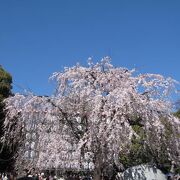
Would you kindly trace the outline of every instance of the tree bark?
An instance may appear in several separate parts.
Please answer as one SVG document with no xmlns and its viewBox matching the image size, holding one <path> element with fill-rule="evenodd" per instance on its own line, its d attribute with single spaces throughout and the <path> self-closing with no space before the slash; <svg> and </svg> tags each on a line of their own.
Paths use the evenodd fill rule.
<svg viewBox="0 0 180 180">
<path fill-rule="evenodd" d="M 102 180 L 102 168 L 103 170 L 102 165 L 102 155 L 100 150 L 102 149 L 99 148 L 95 156 L 95 163 L 94 161 L 95 167 L 93 175 L 93 180 Z"/>
<path fill-rule="evenodd" d="M 101 180 L 101 176 L 102 172 L 101 172 L 100 168 L 96 168 L 94 171 L 93 178 L 93 180 Z"/>
</svg>

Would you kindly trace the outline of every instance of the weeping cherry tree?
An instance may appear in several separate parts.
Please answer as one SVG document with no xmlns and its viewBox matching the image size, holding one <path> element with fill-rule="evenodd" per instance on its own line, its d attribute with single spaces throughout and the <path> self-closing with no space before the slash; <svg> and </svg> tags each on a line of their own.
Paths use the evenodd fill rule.
<svg viewBox="0 0 180 180">
<path fill-rule="evenodd" d="M 78 65 L 68 68 L 64 68 L 64 72 L 57 72 L 52 75 L 51 79 L 56 82 L 56 89 L 54 95 L 47 97 L 42 97 L 31 94 L 25 95 L 17 94 L 5 100 L 6 106 L 6 112 L 7 116 L 4 124 L 5 134 L 1 141 L 13 146 L 20 142 L 20 145 L 16 163 L 19 168 L 21 163 L 40 169 L 47 169 L 48 167 L 63 168 L 61 169 L 70 167 L 79 171 L 85 166 L 88 166 L 93 174 L 94 179 L 97 180 L 103 179 L 106 175 L 109 179 L 114 179 L 115 172 L 120 171 L 134 163 L 154 163 L 159 166 L 166 162 L 174 162 L 177 166 L 180 165 L 179 151 L 180 145 L 179 139 L 180 125 L 179 119 L 173 116 L 171 112 L 172 107 L 168 97 L 175 87 L 176 82 L 171 78 L 165 78 L 158 74 L 137 74 L 134 70 L 118 67 L 113 67 L 109 57 L 105 57 L 100 62 L 95 64 L 89 58 L 88 67 Z M 35 150 L 32 155 L 33 160 L 30 164 L 23 154 L 25 153 L 27 140 L 27 131 L 32 128 L 32 123 L 35 130 L 35 143 L 32 145 Z"/>
</svg>

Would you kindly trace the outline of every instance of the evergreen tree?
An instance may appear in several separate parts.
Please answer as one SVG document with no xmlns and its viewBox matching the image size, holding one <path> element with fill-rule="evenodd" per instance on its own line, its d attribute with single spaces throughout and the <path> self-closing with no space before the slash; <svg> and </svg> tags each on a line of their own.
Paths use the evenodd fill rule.
<svg viewBox="0 0 180 180">
<path fill-rule="evenodd" d="M 3 131 L 3 125 L 5 117 L 4 107 L 4 103 L 3 100 L 8 97 L 11 93 L 12 85 L 11 87 L 12 81 L 12 76 L 1 67 L 3 66 L 0 66 L 0 137 L 2 137 L 4 132 Z M 0 145 L 0 150 L 1 148 L 0 155 L 0 171 L 3 171 L 10 170 L 9 168 L 13 167 L 12 166 L 12 153 L 9 153 L 8 148 L 4 147 L 3 148 L 1 143 Z"/>
</svg>

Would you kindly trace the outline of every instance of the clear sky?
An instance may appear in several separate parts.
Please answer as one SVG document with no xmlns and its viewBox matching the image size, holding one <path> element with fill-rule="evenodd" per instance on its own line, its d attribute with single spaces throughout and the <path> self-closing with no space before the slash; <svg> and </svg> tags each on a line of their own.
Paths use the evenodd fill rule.
<svg viewBox="0 0 180 180">
<path fill-rule="evenodd" d="M 166 76 L 170 76 L 180 81 L 180 0 L 82 0 L 0 0 L 0 64 L 8 71 L 12 74 L 14 83 L 14 92 L 22 92 L 23 88 L 29 89 L 38 94 L 45 95 L 49 95 L 53 91 L 53 87 L 48 81 L 48 77 L 55 71 L 59 71 L 65 66 L 71 66 L 79 62 L 85 66 L 88 57 L 93 57 L 96 61 L 107 55 L 111 56 L 112 62 L 115 66 L 121 66 L 129 68 L 135 68 L 140 72 L 160 73 Z"/>
</svg>

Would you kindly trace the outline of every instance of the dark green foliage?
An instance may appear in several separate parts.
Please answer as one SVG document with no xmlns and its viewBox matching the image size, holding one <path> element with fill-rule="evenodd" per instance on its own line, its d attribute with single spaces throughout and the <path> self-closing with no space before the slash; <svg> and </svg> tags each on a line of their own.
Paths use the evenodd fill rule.
<svg viewBox="0 0 180 180">
<path fill-rule="evenodd" d="M 175 116 L 179 118 L 180 118 L 180 108 L 178 111 L 174 113 Z"/>
<path fill-rule="evenodd" d="M 176 109 L 177 111 L 173 114 L 177 117 L 180 118 L 180 99 L 178 100 L 177 100 L 175 104 Z"/>
<path fill-rule="evenodd" d="M 1 67 L 0 68 L 0 101 L 1 101 L 5 98 L 6 98 L 10 95 L 12 86 L 11 87 L 12 79 L 11 75 L 7 72 Z"/>
<path fill-rule="evenodd" d="M 11 75 L 7 72 L 0 66 L 0 122 L 1 134 L 2 132 L 2 126 L 5 115 L 3 111 L 4 107 L 4 105 L 3 100 L 8 97 L 11 93 L 11 87 L 12 89 L 11 82 L 12 84 L 12 79 Z"/>
<path fill-rule="evenodd" d="M 164 126 L 165 128 L 165 138 L 168 139 L 170 138 L 173 133 L 173 128 L 171 124 L 171 122 L 170 124 L 167 120 L 166 122 L 166 119 L 162 119 L 162 117 L 160 120 Z"/>
<path fill-rule="evenodd" d="M 137 133 L 139 137 L 135 137 L 135 135 L 132 139 L 132 146 L 130 147 L 128 155 L 126 154 L 128 153 L 122 154 L 120 154 L 120 160 L 123 165 L 124 165 L 125 169 L 129 167 L 134 166 L 141 164 L 150 162 L 151 160 L 151 156 L 148 152 L 145 145 L 144 140 L 145 142 L 145 133 L 143 128 L 139 123 L 135 124 L 135 122 L 133 126 L 132 124 L 132 127 L 136 133 Z"/>
<path fill-rule="evenodd" d="M 3 100 L 9 96 L 10 94 L 11 96 L 11 91 L 12 85 L 11 87 L 12 82 L 12 78 L 10 74 L 7 72 L 0 66 L 0 138 L 3 134 L 3 124 L 5 116 L 4 107 L 4 105 Z M 12 167 L 13 158 L 13 154 L 9 152 L 8 148 L 4 147 L 2 152 L 0 152 L 0 171 L 10 171 Z M 2 144 L 0 144 L 0 151 L 2 148 Z"/>
<path fill-rule="evenodd" d="M 171 163 L 168 158 L 167 149 L 167 144 L 163 142 L 167 142 L 170 141 L 172 136 L 173 136 L 173 128 L 171 124 L 165 119 L 160 119 L 160 120 L 164 126 L 165 130 L 165 132 L 162 136 L 161 138 L 166 140 L 158 144 L 158 147 L 160 148 L 160 152 L 156 152 L 156 148 L 152 147 L 149 147 L 148 143 L 146 142 L 147 138 L 147 135 L 143 125 L 142 125 L 141 121 L 138 117 L 136 122 L 135 118 L 131 124 L 131 126 L 138 136 L 133 136 L 132 140 L 132 144 L 129 148 L 128 152 L 120 152 L 120 161 L 124 166 L 125 169 L 134 166 L 141 164 L 152 163 L 154 164 L 165 173 L 169 172 L 171 167 Z M 149 141 L 153 142 L 154 140 L 153 130 L 152 129 L 152 134 L 148 134 Z M 176 172 L 178 172 L 178 170 L 176 167 Z M 180 112 L 179 110 L 179 114 L 180 116 Z"/>
<path fill-rule="evenodd" d="M 4 107 L 4 105 L 3 100 L 8 97 L 11 93 L 11 87 L 12 89 L 11 82 L 12 84 L 12 79 L 11 75 L 7 72 L 0 66 L 0 131 L 1 129 L 0 133 L 2 133 L 2 127 L 5 115 L 3 111 Z M 1 134 L 0 134 L 1 137 L 3 135 Z"/>
</svg>

